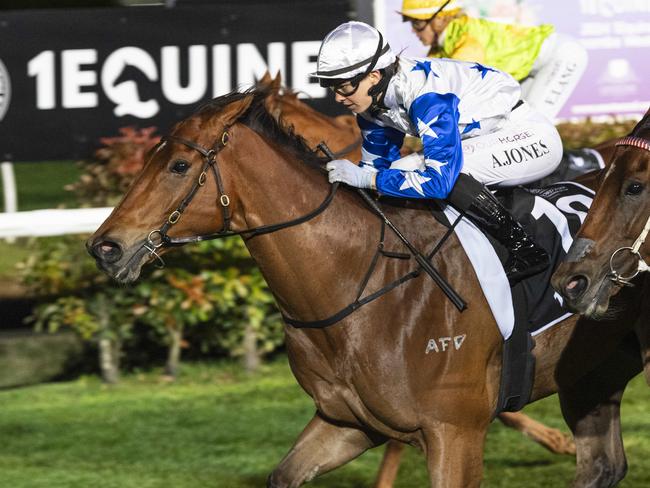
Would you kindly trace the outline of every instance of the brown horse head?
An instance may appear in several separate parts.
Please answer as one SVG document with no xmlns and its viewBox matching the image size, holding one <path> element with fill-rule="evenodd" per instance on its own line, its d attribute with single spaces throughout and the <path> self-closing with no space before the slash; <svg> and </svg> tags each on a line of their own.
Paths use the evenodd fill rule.
<svg viewBox="0 0 650 488">
<path fill-rule="evenodd" d="M 600 317 L 608 310 L 610 298 L 620 290 L 627 280 L 618 278 L 633 277 L 639 264 L 638 256 L 630 249 L 642 232 L 650 215 L 650 152 L 647 148 L 650 143 L 650 110 L 632 131 L 629 138 L 623 138 L 617 147 L 610 166 L 602 172 L 600 184 L 590 210 L 564 262 L 557 269 L 552 280 L 553 287 L 563 295 L 568 305 L 573 309 L 588 316 Z M 640 246 L 640 256 L 648 256 L 650 252 L 650 242 Z"/>
<path fill-rule="evenodd" d="M 361 160 L 361 133 L 354 116 L 346 115 L 331 117 L 316 110 L 301 100 L 300 94 L 282 86 L 281 74 L 279 72 L 273 79 L 268 72 L 256 83 L 256 88 L 267 93 L 265 104 L 268 112 L 280 123 L 287 127 L 291 127 L 298 134 L 305 139 L 310 147 L 315 148 L 320 142 L 325 142 L 338 157 L 344 157 L 354 162 Z"/>
<path fill-rule="evenodd" d="M 163 229 L 169 237 L 207 235 L 226 229 L 226 216 L 232 215 L 232 230 L 246 228 L 238 188 L 251 187 L 253 180 L 265 178 L 259 168 L 264 164 L 255 153 L 255 140 L 246 126 L 260 123 L 260 119 L 270 118 L 262 103 L 267 92 L 250 91 L 243 93 L 236 93 L 215 99 L 188 118 L 177 124 L 167 138 L 163 138 L 123 199 L 109 217 L 87 242 L 87 248 L 101 269 L 120 282 L 129 282 L 138 278 L 142 265 L 170 249 L 162 245 Z M 306 155 L 310 154 L 301 139 L 285 132 L 276 124 L 268 125 L 277 131 L 271 136 L 288 142 Z M 246 163 L 250 163 L 254 174 L 245 175 Z M 237 160 L 233 156 L 230 145 L 238 146 Z M 248 215 L 253 222 L 256 216 Z"/>
</svg>

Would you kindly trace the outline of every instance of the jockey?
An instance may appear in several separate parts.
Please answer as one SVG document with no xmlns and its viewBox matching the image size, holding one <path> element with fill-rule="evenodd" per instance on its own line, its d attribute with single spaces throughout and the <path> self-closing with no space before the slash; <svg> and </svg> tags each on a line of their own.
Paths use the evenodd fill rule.
<svg viewBox="0 0 650 488">
<path fill-rule="evenodd" d="M 403 0 L 401 14 L 404 21 L 411 22 L 413 30 L 423 44 L 431 47 L 428 56 L 450 58 L 467 61 L 475 61 L 507 72 L 522 84 L 522 98 L 553 120 L 576 87 L 587 66 L 587 52 L 579 43 L 568 36 L 555 33 L 553 25 L 528 26 L 507 24 L 467 16 L 462 7 L 461 0 Z"/>
<path fill-rule="evenodd" d="M 315 75 L 322 85 L 334 91 L 336 100 L 356 114 L 363 138 L 361 164 L 357 165 L 347 160 L 335 160 L 327 164 L 330 182 L 342 182 L 355 187 L 375 189 L 381 194 L 395 197 L 444 199 L 468 216 L 507 249 L 509 254 L 505 269 L 511 284 L 546 269 L 550 263 L 547 253 L 532 241 L 521 226 L 484 185 L 505 186 L 522 184 L 536 180 L 552 172 L 560 162 L 562 146 L 558 132 L 549 120 L 520 99 L 520 86 L 510 75 L 481 64 L 450 60 L 397 58 L 378 30 L 364 23 L 355 21 L 342 24 L 327 35 L 320 48 Z M 421 137 L 424 151 L 400 158 L 400 151 L 405 135 Z"/>
</svg>

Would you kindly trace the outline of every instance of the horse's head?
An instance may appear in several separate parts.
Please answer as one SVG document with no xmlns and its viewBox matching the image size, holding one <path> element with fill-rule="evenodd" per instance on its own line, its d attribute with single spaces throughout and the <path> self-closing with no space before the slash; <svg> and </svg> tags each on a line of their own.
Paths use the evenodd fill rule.
<svg viewBox="0 0 650 488">
<path fill-rule="evenodd" d="M 580 313 L 596 318 L 601 317 L 608 309 L 611 297 L 615 294 L 635 276 L 639 268 L 640 258 L 650 256 L 650 243 L 644 239 L 645 228 L 650 219 L 650 110 L 634 129 L 629 137 L 619 142 L 609 168 L 603 171 L 597 193 L 587 216 L 565 260 L 555 272 L 552 281 L 554 287 L 564 298 L 569 307 Z"/>
<path fill-rule="evenodd" d="M 214 233 L 227 228 L 227 219 L 238 205 L 237 182 L 233 181 L 233 172 L 228 169 L 235 164 L 229 146 L 237 141 L 237 130 L 229 130 L 249 108 L 256 94 L 230 94 L 215 100 L 175 126 L 170 135 L 162 139 L 122 200 L 108 218 L 87 242 L 87 249 L 102 270 L 121 283 L 136 280 L 143 265 L 169 249 L 163 245 L 168 236 L 194 236 Z"/>
<path fill-rule="evenodd" d="M 361 137 L 360 130 L 356 122 L 356 117 L 351 115 L 344 115 L 336 117 L 331 117 L 318 111 L 300 99 L 299 93 L 283 86 L 280 72 L 273 79 L 268 72 L 256 83 L 256 87 L 267 94 L 264 101 L 267 111 L 280 123 L 288 127 L 292 127 L 295 132 L 305 139 L 310 147 L 315 148 L 320 142 L 324 142 L 336 153 L 337 157 L 345 157 L 353 161 L 361 160 Z"/>
</svg>

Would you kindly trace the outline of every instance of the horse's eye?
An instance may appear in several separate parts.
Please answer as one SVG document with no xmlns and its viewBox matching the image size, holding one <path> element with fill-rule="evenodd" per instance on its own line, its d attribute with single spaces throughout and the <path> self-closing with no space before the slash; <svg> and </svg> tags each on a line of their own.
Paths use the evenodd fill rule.
<svg viewBox="0 0 650 488">
<path fill-rule="evenodd" d="M 637 182 L 631 182 L 627 187 L 625 191 L 626 196 L 627 195 L 637 195 L 641 193 L 644 189 L 644 187 L 641 183 Z"/>
<path fill-rule="evenodd" d="M 187 161 L 183 160 L 177 160 L 172 164 L 171 171 L 178 174 L 185 174 L 189 168 L 191 166 L 190 165 Z"/>
</svg>

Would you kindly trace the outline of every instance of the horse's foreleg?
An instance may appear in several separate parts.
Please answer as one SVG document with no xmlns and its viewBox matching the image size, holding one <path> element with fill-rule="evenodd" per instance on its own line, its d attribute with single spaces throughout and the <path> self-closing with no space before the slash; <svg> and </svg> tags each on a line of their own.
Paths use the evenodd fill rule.
<svg viewBox="0 0 650 488">
<path fill-rule="evenodd" d="M 385 439 L 355 428 L 336 425 L 320 417 L 317 413 L 305 428 L 292 448 L 268 478 L 266 487 L 273 488 L 296 488 L 318 476 L 340 466 L 357 457 L 368 449 L 383 443 Z"/>
<path fill-rule="evenodd" d="M 620 404 L 624 389 L 630 379 L 642 369 L 637 354 L 618 351 L 599 367 L 569 387 L 559 389 L 559 393 L 563 416 L 574 433 L 577 451 L 576 475 L 573 484 L 577 487 L 607 487 L 615 485 L 626 475 L 627 465 L 622 442 L 620 420 Z"/>
<path fill-rule="evenodd" d="M 520 412 L 503 412 L 497 416 L 505 426 L 516 430 L 538 443 L 553 453 L 575 455 L 576 449 L 572 437 L 557 429 L 549 427 L 535 420 Z M 395 441 L 389 441 L 386 445 L 385 451 L 375 483 L 374 488 L 392 488 L 397 475 L 401 456 L 406 445 Z"/>
<path fill-rule="evenodd" d="M 405 445 L 397 441 L 392 440 L 387 443 L 378 474 L 375 483 L 374 488 L 392 488 L 398 472 L 401 458 Z"/>
<path fill-rule="evenodd" d="M 481 482 L 483 471 L 483 453 L 488 424 L 483 427 L 466 428 L 461 425 L 455 425 L 447 423 L 441 423 L 425 431 L 425 451 L 431 486 L 437 488 L 465 488 L 478 487 Z"/>
<path fill-rule="evenodd" d="M 576 449 L 573 439 L 559 430 L 547 426 L 535 420 L 520 412 L 503 412 L 497 416 L 501 422 L 506 426 L 515 429 L 555 454 L 562 454 L 575 455 Z"/>
</svg>

